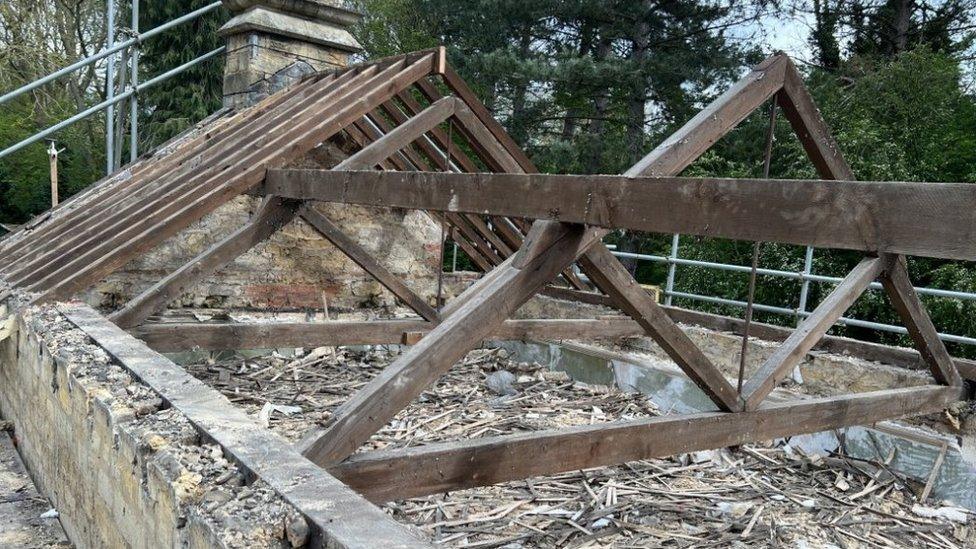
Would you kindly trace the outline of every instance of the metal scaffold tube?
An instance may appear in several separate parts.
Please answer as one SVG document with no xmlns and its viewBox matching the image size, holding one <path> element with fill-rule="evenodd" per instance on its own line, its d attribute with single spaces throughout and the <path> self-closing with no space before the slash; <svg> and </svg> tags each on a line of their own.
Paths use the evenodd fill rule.
<svg viewBox="0 0 976 549">
<path fill-rule="evenodd" d="M 0 97 L 0 105 L 84 67 L 97 62 L 123 50 L 178 26 L 200 17 L 221 7 L 222 2 L 217 1 L 212 3 L 128 40 L 116 43 L 102 51 L 79 61 L 8 93 Z"/>
</svg>

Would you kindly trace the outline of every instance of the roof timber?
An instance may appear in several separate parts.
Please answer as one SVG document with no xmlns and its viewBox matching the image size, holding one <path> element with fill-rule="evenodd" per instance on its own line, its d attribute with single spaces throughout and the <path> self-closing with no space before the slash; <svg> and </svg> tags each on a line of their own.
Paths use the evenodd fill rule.
<svg viewBox="0 0 976 549">
<path fill-rule="evenodd" d="M 525 295 L 518 292 L 521 285 L 539 290 L 534 271 L 555 272 L 575 257 L 562 253 L 539 255 L 558 249 L 561 239 L 586 227 L 593 232 L 589 244 L 578 243 L 577 257 L 592 281 L 654 338 L 712 400 L 732 423 L 748 422 L 784 372 L 821 340 L 830 324 L 879 276 L 891 280 L 901 256 L 888 253 L 865 260 L 818 310 L 799 327 L 747 385 L 748 392 L 738 394 L 654 301 L 650 300 L 600 241 L 606 229 L 595 230 L 593 226 L 647 227 L 630 225 L 663 215 L 667 223 L 681 222 L 665 210 L 673 205 L 657 196 L 628 211 L 624 200 L 648 195 L 647 180 L 635 181 L 636 176 L 647 173 L 677 174 L 770 97 L 791 107 L 790 120 L 815 164 L 825 177 L 836 179 L 849 171 L 818 112 L 795 82 L 786 83 L 795 69 L 785 56 L 772 56 L 670 139 L 615 181 L 619 186 L 638 183 L 627 195 L 590 184 L 594 178 L 575 178 L 569 200 L 557 200 L 568 191 L 565 185 L 542 187 L 530 183 L 546 181 L 546 177 L 524 175 L 535 170 L 530 163 L 500 165 L 508 174 L 341 174 L 344 180 L 330 179 L 332 174 L 315 172 L 326 181 L 299 181 L 298 172 L 272 173 L 265 192 L 295 193 L 305 199 L 321 199 L 333 192 L 332 201 L 360 203 L 353 196 L 373 196 L 365 204 L 511 216 L 527 216 L 524 206 L 513 206 L 513 195 L 532 203 L 534 224 L 521 249 L 444 308 L 442 323 L 339 408 L 325 429 L 309 434 L 303 443 L 304 455 L 324 466 L 331 466 L 350 456 L 356 448 L 473 345 L 472 339 L 480 339 L 500 327 Z M 901 284 L 886 283 L 901 305 L 899 312 L 912 323 L 921 352 L 938 382 L 952 386 L 960 383 L 954 364 L 942 355 L 944 348 L 917 297 Z M 939 408 L 949 401 L 933 400 L 922 390 L 913 389 L 876 395 L 887 402 L 870 404 L 861 416 L 890 415 L 913 407 L 897 395 Z M 692 218 L 713 206 L 684 187 L 670 193 L 689 204 L 683 214 Z M 864 397 L 856 396 L 824 403 L 828 410 L 812 413 L 818 419 L 851 412 Z M 512 452 L 505 448 L 486 463 L 469 454 L 458 459 L 479 465 L 470 474 L 477 480 Z M 551 453 L 550 443 L 533 439 L 529 453 Z M 958 388 L 933 388 L 948 400 L 964 394 Z M 470 185 L 476 181 L 517 182 L 503 190 L 492 184 Z M 801 428 L 786 414 L 783 426 L 790 432 Z M 764 216 L 754 214 L 745 222 L 764 227 Z M 887 241 L 888 233 L 868 231 L 875 240 Z M 788 193 L 796 190 L 791 183 L 773 182 Z M 741 199 L 724 213 L 747 209 Z M 412 177 L 413 188 L 393 188 Z M 761 204 L 763 208 L 775 211 L 779 202 Z M 694 438 L 680 435 L 682 448 Z M 507 480 L 533 474 L 519 471 Z M 430 181 L 445 183 L 435 190 Z M 567 444 L 577 445 L 571 434 Z M 567 219 L 563 205 L 572 212 Z M 543 265 L 533 263 L 546 256 Z M 398 473 L 409 468 L 401 463 Z M 584 456 L 598 451 L 591 447 Z M 444 471 L 432 471 L 443 478 Z M 803 207 L 817 204 L 808 200 Z"/>
<path fill-rule="evenodd" d="M 311 547 L 370 548 L 380 546 L 394 548 L 432 547 L 341 482 L 301 457 L 284 439 L 262 428 L 242 410 L 217 391 L 203 383 L 169 360 L 153 351 L 87 306 L 78 304 L 59 305 L 62 313 L 115 359 L 120 365 L 162 397 L 167 403 L 183 413 L 192 424 L 205 433 L 245 470 L 267 482 L 273 489 L 307 518 L 314 530 Z"/>
<path fill-rule="evenodd" d="M 591 425 L 427 445 L 397 450 L 377 451 L 357 455 L 342 463 L 329 466 L 328 471 L 375 502 L 389 501 L 639 460 L 768 440 L 805 433 L 813 433 L 901 417 L 941 411 L 947 405 L 963 397 L 964 391 L 955 387 L 923 386 L 769 404 L 757 411 L 736 413 L 717 412 L 669 415 L 647 419 Z"/>
<path fill-rule="evenodd" d="M 912 183 L 803 180 L 739 179 L 520 174 L 469 174 L 362 172 L 337 173 L 325 170 L 272 170 L 262 191 L 266 193 L 294 198 L 461 213 L 485 213 L 533 219 L 547 219 L 605 227 L 762 241 L 965 260 L 976 260 L 976 186 L 965 183 Z"/>
<path fill-rule="evenodd" d="M 62 209 L 0 247 L 0 257 L 9 260 L 1 274 L 16 286 L 40 292 L 42 301 L 69 297 L 240 193 L 260 191 L 283 201 L 325 200 L 422 209 L 451 226 L 452 234 L 488 273 L 440 311 L 427 310 L 429 320 L 265 327 L 200 325 L 199 339 L 217 347 L 230 341 L 267 342 L 269 337 L 330 341 L 394 339 L 414 345 L 336 411 L 325 429 L 307 434 L 301 452 L 376 499 L 465 487 L 547 473 L 850 425 L 938 410 L 963 395 L 956 362 L 945 351 L 903 268 L 903 254 L 972 258 L 971 219 L 958 209 L 973 204 L 965 190 L 947 186 L 913 192 L 909 185 L 856 183 L 790 60 L 781 54 L 769 58 L 621 177 L 543 176 L 448 65 L 440 48 L 313 77 L 254 109 L 228 118 L 217 134 L 202 134 L 168 156 L 133 167 L 132 177 L 110 179 L 72 208 Z M 369 453 L 344 462 L 357 448 L 484 337 L 545 333 L 574 335 L 594 333 L 651 335 L 723 412 L 440 445 L 400 452 Z M 776 332 L 784 343 L 742 392 L 736 391 L 674 322 L 693 313 L 664 309 L 650 298 L 600 241 L 612 226 L 768 240 L 823 239 L 825 247 L 848 247 L 870 255 L 795 333 Z M 763 402 L 783 372 L 822 340 L 827 325 L 873 280 L 880 277 L 939 385 L 774 405 Z M 673 177 L 769 99 L 780 103 L 822 178 L 841 181 L 691 180 Z M 515 310 L 562 273 L 572 283 L 568 268 L 578 260 L 592 282 L 631 319 L 559 322 L 507 320 Z M 351 545 L 376 546 L 377 536 L 400 540 L 398 531 L 321 470 L 308 485 L 320 483 L 327 495 L 311 486 L 289 487 L 310 506 L 317 496 L 352 502 L 329 532 L 350 537 Z M 333 172 L 277 171 L 324 140 L 344 132 L 362 149 Z M 163 387 L 193 413 L 204 412 L 197 397 L 182 399 L 196 385 L 177 372 L 181 386 L 170 386 L 168 364 L 136 360 L 142 378 Z M 109 327 L 97 325 L 95 313 L 65 311 L 122 361 L 134 346 Z M 196 325 L 176 327 L 146 326 L 133 331 L 169 345 Z M 234 445 L 227 423 L 207 417 L 200 425 Z M 956 229 L 920 222 L 917 209 L 959 222 Z M 244 453 L 250 463 L 271 468 L 272 481 L 287 481 L 263 455 Z M 273 454 L 303 472 L 309 463 L 274 447 Z M 402 171 L 439 170 L 450 173 L 341 172 L 351 167 Z M 379 278 L 393 277 L 367 256 L 359 263 Z M 364 518 L 377 521 L 383 532 L 353 530 Z M 946 193 L 955 193 L 945 211 L 932 204 Z M 438 77 L 454 97 L 446 97 L 431 78 Z M 264 234 L 260 216 L 247 234 Z M 263 432 L 244 442 L 272 443 Z M 841 232 L 835 218 L 816 217 L 820 209 L 841 219 Z M 480 166 L 503 174 L 470 174 Z M 338 233 L 332 241 L 355 245 Z M 528 459 L 553 454 L 560 459 Z"/>
</svg>

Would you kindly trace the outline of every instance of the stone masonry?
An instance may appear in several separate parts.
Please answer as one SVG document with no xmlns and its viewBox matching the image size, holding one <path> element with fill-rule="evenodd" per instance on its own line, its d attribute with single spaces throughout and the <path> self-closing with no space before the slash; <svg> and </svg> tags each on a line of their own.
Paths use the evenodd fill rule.
<svg viewBox="0 0 976 549">
<path fill-rule="evenodd" d="M 227 460 L 218 446 L 203 441 L 184 415 L 166 406 L 152 390 L 137 382 L 52 307 L 26 309 L 16 314 L 13 335 L 0 342 L 0 413 L 14 424 L 16 442 L 32 477 L 41 492 L 50 497 L 72 542 L 78 547 L 178 548 L 245 547 L 279 548 L 304 546 L 309 530 L 305 519 L 262 481 L 249 484 L 239 467 Z"/>
<path fill-rule="evenodd" d="M 364 307 L 393 310 L 397 299 L 300 219 L 295 221 L 180 298 L 173 306 L 323 310 L 347 310 Z M 229 45 L 225 73 L 225 103 L 232 108 L 244 108 L 299 80 L 308 73 L 347 65 L 349 55 L 361 49 L 347 29 L 362 17 L 336 0 L 224 0 L 233 17 L 221 30 Z M 393 273 L 400 277 L 417 293 L 433 303 L 440 260 L 440 229 L 422 212 L 379 210 L 352 206 L 323 204 L 317 206 Z M 84 297 L 93 306 L 116 308 L 247 222 L 260 201 L 241 196 L 100 283 Z M 345 158 L 353 149 L 341 150 L 340 144 L 326 143 L 290 167 L 330 168 Z M 186 135 L 187 139 L 208 130 L 205 123 Z"/>
</svg>

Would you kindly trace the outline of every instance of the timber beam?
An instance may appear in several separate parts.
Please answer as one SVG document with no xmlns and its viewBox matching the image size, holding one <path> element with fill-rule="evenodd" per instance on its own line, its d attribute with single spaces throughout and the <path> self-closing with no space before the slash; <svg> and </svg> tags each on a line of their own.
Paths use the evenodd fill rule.
<svg viewBox="0 0 976 549">
<path fill-rule="evenodd" d="M 290 198 L 457 213 L 472 213 L 558 221 L 607 228 L 773 242 L 961 260 L 976 260 L 976 221 L 971 214 L 976 208 L 976 188 L 966 183 L 918 183 L 799 180 L 741 179 L 521 174 L 481 174 L 398 172 L 334 172 L 326 170 L 270 170 L 263 193 Z"/>
<path fill-rule="evenodd" d="M 326 346 L 403 344 L 429 333 L 436 325 L 423 320 L 384 320 L 314 323 L 155 323 L 145 324 L 131 330 L 132 334 L 158 352 L 176 352 L 190 350 L 229 350 L 292 347 L 312 348 Z M 530 319 L 508 320 L 488 334 L 485 339 L 502 340 L 548 339 L 553 340 L 574 339 L 578 340 L 609 339 L 643 335 L 644 331 L 638 323 L 626 317 L 605 317 L 593 319 Z"/>
<path fill-rule="evenodd" d="M 406 548 L 432 547 L 340 481 L 302 457 L 281 437 L 264 428 L 221 394 L 166 358 L 154 352 L 86 305 L 78 304 L 59 304 L 59 310 L 129 373 L 156 392 L 168 405 L 182 413 L 203 436 L 221 447 L 227 456 L 249 474 L 261 479 L 309 520 L 311 528 L 310 547 L 363 548 L 371 547 Z"/>
<path fill-rule="evenodd" d="M 678 415 L 484 438 L 458 442 L 433 444 L 399 450 L 376 451 L 354 456 L 342 463 L 328 467 L 330 473 L 374 502 L 402 499 L 638 460 L 744 444 L 941 411 L 948 405 L 965 397 L 964 390 L 958 387 L 922 386 L 764 405 L 760 410 L 735 413 L 716 412 Z"/>
</svg>

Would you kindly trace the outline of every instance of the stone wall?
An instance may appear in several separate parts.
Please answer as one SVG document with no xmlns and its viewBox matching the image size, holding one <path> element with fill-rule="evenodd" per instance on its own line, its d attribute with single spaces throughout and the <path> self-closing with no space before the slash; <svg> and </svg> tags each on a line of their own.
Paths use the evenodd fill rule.
<svg viewBox="0 0 976 549">
<path fill-rule="evenodd" d="M 931 378 L 927 371 L 908 369 L 841 355 L 822 352 L 807 353 L 799 365 L 800 375 L 794 378 L 793 383 L 802 384 L 805 393 L 825 396 L 930 384 Z M 722 372 L 729 379 L 737 378 L 740 359 L 742 339 L 739 335 L 693 326 L 682 325 L 684 332 Z M 516 311 L 519 318 L 592 318 L 602 315 L 623 314 L 605 307 L 555 299 L 538 295 Z M 648 355 L 658 361 L 670 363 L 670 359 L 661 347 L 649 337 L 632 337 L 614 343 L 614 347 L 629 352 L 637 352 Z M 746 378 L 754 374 L 771 354 L 779 347 L 780 343 L 751 338 L 747 349 Z M 452 288 L 458 286 L 452 278 Z"/>
<path fill-rule="evenodd" d="M 323 310 L 325 300 L 332 311 L 365 308 L 393 309 L 396 305 L 395 297 L 299 218 L 183 296 L 173 307 L 185 306 L 236 308 L 302 309 Z M 317 208 L 332 219 L 386 267 L 420 295 L 432 302 L 436 294 L 437 274 L 440 261 L 440 229 L 426 214 L 416 211 L 379 209 L 337 204 L 318 204 Z M 100 283 L 85 295 L 85 301 L 96 307 L 118 307 L 247 222 L 259 202 L 258 198 L 242 196 L 225 205 Z M 347 156 L 336 146 L 328 142 L 292 167 L 333 167 Z"/>
<path fill-rule="evenodd" d="M 285 547 L 305 545 L 308 528 L 304 518 L 261 481 L 247 485 L 241 471 L 224 457 L 219 447 L 205 443 L 183 415 L 163 405 L 155 393 L 134 380 L 103 351 L 52 308 L 31 308 L 15 317 L 14 334 L 0 342 L 0 415 L 13 422 L 19 451 L 40 491 L 52 500 L 70 539 L 78 547 L 196 547 Z"/>
</svg>

